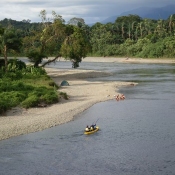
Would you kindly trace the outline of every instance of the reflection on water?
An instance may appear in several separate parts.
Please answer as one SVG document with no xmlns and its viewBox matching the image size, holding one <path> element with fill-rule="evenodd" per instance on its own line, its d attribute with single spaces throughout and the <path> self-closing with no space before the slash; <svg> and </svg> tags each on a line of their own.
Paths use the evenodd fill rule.
<svg viewBox="0 0 175 175">
<path fill-rule="evenodd" d="M 121 93 L 125 93 L 126 100 L 117 102 L 116 100 L 112 100 L 96 104 L 75 118 L 75 120 L 66 124 L 39 132 L 12 138 L 4 141 L 0 141 L 0 174 L 5 175 L 21 175 L 25 174 L 32 175 L 61 175 L 68 174 L 75 175 L 79 174 L 88 175 L 112 175 L 116 174 L 123 175 L 146 175 L 150 174 L 159 175 L 175 175 L 174 167 L 175 163 L 175 120 L 174 116 L 175 110 L 175 96 L 174 65 L 137 64 L 107 63 L 81 63 L 80 69 L 87 69 L 104 70 L 113 72 L 114 76 L 108 77 L 98 78 L 98 80 L 127 81 L 137 81 L 140 85 L 120 89 Z M 92 135 L 84 135 L 83 131 L 86 125 L 95 121 L 99 118 L 97 123 L 100 127 L 100 131 Z M 69 63 L 63 63 L 59 62 L 59 67 L 62 63 L 67 70 Z"/>
</svg>

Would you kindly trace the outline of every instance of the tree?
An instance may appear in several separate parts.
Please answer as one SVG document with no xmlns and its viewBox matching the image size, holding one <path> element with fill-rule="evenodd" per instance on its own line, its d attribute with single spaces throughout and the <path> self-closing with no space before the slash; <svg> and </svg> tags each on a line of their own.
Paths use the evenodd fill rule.
<svg viewBox="0 0 175 175">
<path fill-rule="evenodd" d="M 80 27 L 84 26 L 85 24 L 85 23 L 84 19 L 80 18 L 79 18 L 73 17 L 75 18 L 71 18 L 68 22 L 69 25 L 74 25 Z"/>
<path fill-rule="evenodd" d="M 42 21 L 40 28 L 40 30 L 37 30 L 31 31 L 29 35 L 24 38 L 26 51 L 28 58 L 33 62 L 36 67 L 42 62 L 43 58 L 48 58 L 48 54 L 50 56 L 54 56 L 54 58 L 49 60 L 40 66 L 45 66 L 45 65 L 55 61 L 60 55 L 59 50 L 60 52 L 61 44 L 63 43 L 65 36 L 65 28 L 64 21 L 60 15 L 57 15 L 53 10 L 52 12 L 52 16 L 51 18 L 47 18 L 47 13 L 44 9 L 40 12 L 40 16 Z"/>
<path fill-rule="evenodd" d="M 0 53 L 3 55 L 5 64 L 5 69 L 7 69 L 8 59 L 8 53 L 11 51 L 16 52 L 20 52 L 20 50 L 22 46 L 22 40 L 19 38 L 18 37 L 16 31 L 14 29 L 10 29 L 6 28 L 8 29 L 1 29 L 0 34 Z"/>
<path fill-rule="evenodd" d="M 173 15 L 170 15 L 167 21 L 168 21 L 168 27 L 171 35 L 174 31 L 175 33 L 175 31 L 172 30 L 175 28 L 175 14 L 171 14 Z"/>
<path fill-rule="evenodd" d="M 128 16 L 121 16 L 116 19 L 115 23 L 120 23 L 124 22 L 125 24 L 130 23 L 137 22 L 135 23 L 139 23 L 143 20 L 142 19 L 140 16 L 136 15 L 129 14 Z"/>
<path fill-rule="evenodd" d="M 79 67 L 79 64 L 82 60 L 82 58 L 85 58 L 88 52 L 89 54 L 90 50 L 90 44 L 85 35 L 83 30 L 82 29 L 75 26 L 72 28 L 74 29 L 72 34 L 66 37 L 63 44 L 62 44 L 60 52 L 62 56 L 66 58 L 71 60 L 73 65 L 72 64 L 73 68 L 75 68 Z"/>
<path fill-rule="evenodd" d="M 41 62 L 42 62 L 43 58 L 47 58 L 47 56 L 40 52 L 36 50 L 31 50 L 27 55 L 27 56 L 30 60 L 30 61 L 34 63 L 34 67 L 38 67 Z"/>
</svg>

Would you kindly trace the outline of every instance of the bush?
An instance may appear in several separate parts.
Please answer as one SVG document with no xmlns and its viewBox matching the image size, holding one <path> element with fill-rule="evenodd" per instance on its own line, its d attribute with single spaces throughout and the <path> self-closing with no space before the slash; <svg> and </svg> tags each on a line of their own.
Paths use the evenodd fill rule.
<svg viewBox="0 0 175 175">
<path fill-rule="evenodd" d="M 34 89 L 35 88 L 31 85 L 24 84 L 23 82 L 19 81 L 10 81 L 12 80 L 5 78 L 7 79 L 0 80 L 0 92 L 3 91 L 1 92 L 5 91 L 3 92 L 12 91 L 29 91 Z"/>
<path fill-rule="evenodd" d="M 0 113 L 3 112 L 7 111 L 6 110 L 19 105 L 21 102 L 22 101 L 27 97 L 27 94 L 26 94 L 22 92 L 18 92 L 12 91 L 10 92 L 4 92 L 0 93 Z"/>
<path fill-rule="evenodd" d="M 12 71 L 21 70 L 26 68 L 26 66 L 25 62 L 22 61 L 17 59 L 12 59 L 8 60 L 8 71 Z"/>
<path fill-rule="evenodd" d="M 39 97 L 43 95 L 44 94 L 48 93 L 49 89 L 43 86 L 39 86 L 41 87 L 35 87 L 32 92 L 29 92 L 29 96 L 35 95 L 35 96 Z"/>
<path fill-rule="evenodd" d="M 22 78 L 22 73 L 19 71 L 15 71 L 17 72 L 8 72 L 4 73 L 3 78 L 9 78 L 12 82 L 14 80 L 18 80 Z"/>
<path fill-rule="evenodd" d="M 68 100 L 68 95 L 66 93 L 62 92 L 60 92 L 59 95 L 65 99 Z"/>
<path fill-rule="evenodd" d="M 49 86 L 51 86 L 57 89 L 60 87 L 53 81 L 51 81 L 47 84 L 49 84 Z"/>
<path fill-rule="evenodd" d="M 33 95 L 31 96 L 30 96 L 24 100 L 21 104 L 22 107 L 27 108 L 33 107 L 37 106 L 39 102 L 39 98 L 37 96 Z"/>
<path fill-rule="evenodd" d="M 31 66 L 29 68 L 27 65 L 26 69 L 5 72 L 4 70 L 0 69 L 0 81 L 0 113 L 2 113 L 13 107 L 21 105 L 19 106 L 26 108 L 35 107 L 43 103 L 47 105 L 47 104 L 51 104 L 56 103 L 59 101 L 59 96 L 57 91 L 58 85 L 47 75 L 45 70 L 42 68 L 35 68 Z M 68 99 L 66 94 L 63 95 L 65 99 Z"/>
<path fill-rule="evenodd" d="M 45 104 L 50 104 L 57 103 L 59 101 L 58 98 L 58 94 L 54 92 L 50 92 L 46 94 L 41 97 L 41 101 L 47 103 Z"/>
<path fill-rule="evenodd" d="M 9 109 L 8 103 L 5 103 L 4 99 L 1 99 L 0 97 L 0 114 L 5 112 L 5 111 Z"/>
<path fill-rule="evenodd" d="M 46 75 L 46 72 L 44 68 L 40 67 L 36 67 L 29 65 L 31 66 L 27 66 L 26 69 L 26 71 L 25 69 L 23 73 L 25 73 L 23 74 L 30 73 L 32 75 L 39 75 L 37 76 L 42 75 Z"/>
</svg>

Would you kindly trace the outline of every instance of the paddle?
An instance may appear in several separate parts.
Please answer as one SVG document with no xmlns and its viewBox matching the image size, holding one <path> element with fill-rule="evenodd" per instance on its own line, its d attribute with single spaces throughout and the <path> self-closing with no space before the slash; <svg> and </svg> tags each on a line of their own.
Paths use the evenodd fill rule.
<svg viewBox="0 0 175 175">
<path fill-rule="evenodd" d="M 94 125 L 96 125 L 96 124 L 99 119 L 100 118 L 98 118 Z M 94 121 L 92 124 L 93 126 Z"/>
</svg>

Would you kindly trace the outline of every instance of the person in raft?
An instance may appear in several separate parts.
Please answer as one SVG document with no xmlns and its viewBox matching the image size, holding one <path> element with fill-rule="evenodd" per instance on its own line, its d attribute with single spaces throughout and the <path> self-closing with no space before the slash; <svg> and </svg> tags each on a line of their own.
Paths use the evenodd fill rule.
<svg viewBox="0 0 175 175">
<path fill-rule="evenodd" d="M 96 124 L 92 124 L 90 128 L 90 130 L 94 130 L 96 128 Z"/>
<path fill-rule="evenodd" d="M 87 125 L 85 129 L 86 132 L 90 131 L 89 130 L 89 126 Z"/>
</svg>

